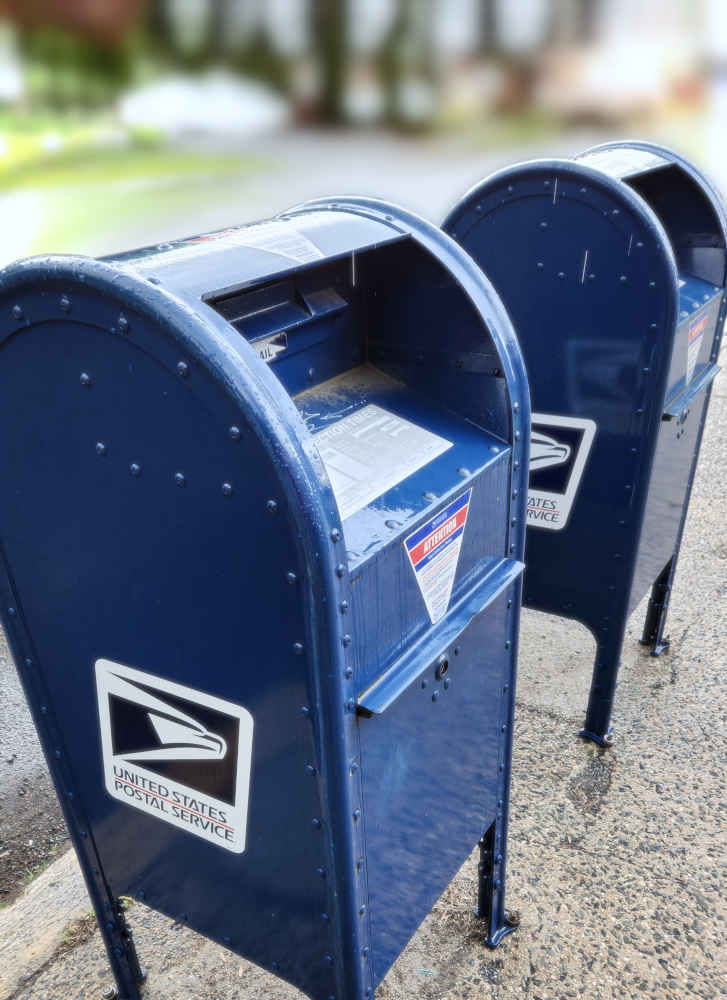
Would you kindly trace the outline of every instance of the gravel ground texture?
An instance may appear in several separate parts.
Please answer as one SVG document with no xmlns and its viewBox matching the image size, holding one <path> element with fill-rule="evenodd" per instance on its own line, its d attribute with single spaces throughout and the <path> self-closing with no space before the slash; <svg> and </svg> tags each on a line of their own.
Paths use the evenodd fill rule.
<svg viewBox="0 0 727 1000">
<path fill-rule="evenodd" d="M 3 634 L 0 629 L 0 690 L 1 694 L 0 723 L 0 907 L 6 905 L 20 893 L 25 885 L 54 858 L 68 841 L 68 835 L 16 671 Z"/>
<path fill-rule="evenodd" d="M 727 689 L 723 652 L 727 606 L 727 542 L 718 501 L 727 457 L 727 390 L 722 375 L 716 385 L 677 575 L 670 616 L 671 651 L 654 659 L 637 644 L 645 606 L 634 612 L 627 638 L 615 716 L 616 744 L 607 752 L 577 740 L 595 646 L 588 632 L 578 625 L 526 610 L 523 617 L 509 865 L 509 905 L 521 912 L 522 926 L 493 954 L 482 945 L 482 932 L 473 915 L 477 855 L 469 858 L 379 988 L 376 1000 L 502 1000 L 515 996 L 529 1000 L 640 998 L 716 1000 L 727 995 L 727 897 L 727 803 L 725 770 Z M 22 1000 L 97 1000 L 110 981 L 100 937 L 87 926 L 88 903 L 71 854 L 44 871 L 18 901 L 0 913 L 0 997 Z M 303 995 L 205 939 L 136 903 L 128 915 L 147 972 L 146 1000 L 293 1000 Z"/>
</svg>

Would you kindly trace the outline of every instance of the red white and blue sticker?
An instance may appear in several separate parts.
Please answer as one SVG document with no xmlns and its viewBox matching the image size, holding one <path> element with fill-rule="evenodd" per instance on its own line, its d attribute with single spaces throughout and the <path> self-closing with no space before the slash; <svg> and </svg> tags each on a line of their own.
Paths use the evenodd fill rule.
<svg viewBox="0 0 727 1000">
<path fill-rule="evenodd" d="M 404 545 L 432 624 L 436 624 L 447 612 L 451 595 L 468 514 L 472 490 L 470 488 L 404 540 Z"/>
<path fill-rule="evenodd" d="M 709 315 L 705 312 L 695 319 L 690 325 L 688 331 L 687 357 L 686 376 L 686 383 L 689 384 L 693 377 L 700 350 L 703 335 L 708 325 Z"/>
</svg>

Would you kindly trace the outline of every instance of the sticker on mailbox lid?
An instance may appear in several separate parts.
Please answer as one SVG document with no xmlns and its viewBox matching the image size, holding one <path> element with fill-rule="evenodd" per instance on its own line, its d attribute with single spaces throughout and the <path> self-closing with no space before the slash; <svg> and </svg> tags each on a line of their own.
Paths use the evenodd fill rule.
<svg viewBox="0 0 727 1000">
<path fill-rule="evenodd" d="M 404 540 L 404 545 L 432 624 L 436 624 L 444 615 L 448 609 L 468 514 L 472 490 L 468 489 L 433 518 L 419 528 Z"/>
<path fill-rule="evenodd" d="M 709 321 L 709 314 L 705 311 L 691 323 L 688 329 L 686 376 L 686 383 L 689 384 L 693 377 L 703 337 Z"/>
<path fill-rule="evenodd" d="M 112 798 L 234 853 L 242 853 L 245 849 L 254 719 L 246 709 L 222 699 L 107 659 L 98 659 L 95 666 L 105 788 Z"/>
<path fill-rule="evenodd" d="M 301 264 L 311 263 L 323 259 L 324 255 L 318 246 L 303 233 L 299 232 L 292 221 L 273 219 L 268 221 L 207 233 L 166 244 L 158 244 L 154 251 L 164 254 L 164 263 L 183 261 L 201 253 L 225 250 L 231 247 L 247 247 L 262 250 Z M 124 255 L 124 259 L 133 262 L 135 266 L 143 268 L 149 259 L 154 267 L 156 262 L 150 248 Z"/>
<path fill-rule="evenodd" d="M 452 447 L 452 442 L 375 404 L 369 404 L 315 433 L 315 441 L 329 477 L 339 510 L 341 520 L 345 520 Z"/>
</svg>

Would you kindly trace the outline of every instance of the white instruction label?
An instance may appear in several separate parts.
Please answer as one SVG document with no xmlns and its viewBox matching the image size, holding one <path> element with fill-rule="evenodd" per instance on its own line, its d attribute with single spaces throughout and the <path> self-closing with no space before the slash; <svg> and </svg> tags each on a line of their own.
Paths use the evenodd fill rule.
<svg viewBox="0 0 727 1000">
<path fill-rule="evenodd" d="M 594 151 L 577 157 L 577 162 L 600 169 L 614 177 L 619 178 L 665 166 L 670 162 L 658 153 L 651 151 L 627 146 Z"/>
<path fill-rule="evenodd" d="M 451 447 L 451 442 L 374 404 L 370 404 L 316 433 L 314 439 L 329 476 L 338 507 L 341 520 L 345 520 Z"/>
<path fill-rule="evenodd" d="M 406 538 L 404 545 L 432 624 L 436 624 L 448 610 L 465 529 L 472 491 L 471 487 L 431 519 Z"/>
<path fill-rule="evenodd" d="M 112 798 L 237 854 L 245 851 L 254 719 L 246 709 L 216 697 L 106 659 L 98 659 L 95 666 L 105 788 Z"/>
<path fill-rule="evenodd" d="M 230 228 L 189 238 L 171 243 L 158 245 L 157 250 L 164 254 L 164 263 L 183 261 L 201 253 L 214 252 L 232 247 L 249 247 L 259 249 L 301 264 L 322 260 L 324 255 L 312 240 L 297 230 L 292 221 L 275 220 L 239 227 Z M 137 267 L 154 266 L 155 256 L 149 256 L 145 250 L 140 256 L 127 258 Z"/>
<path fill-rule="evenodd" d="M 279 355 L 287 350 L 288 346 L 287 332 L 284 331 L 258 340 L 249 342 L 253 348 L 264 361 L 269 363 L 274 360 Z"/>
<path fill-rule="evenodd" d="M 302 234 L 289 222 L 273 220 L 229 231 L 227 242 L 232 245 L 255 247 L 293 260 L 299 263 L 306 263 L 321 259 L 325 256 L 316 245 L 306 236 Z"/>
</svg>

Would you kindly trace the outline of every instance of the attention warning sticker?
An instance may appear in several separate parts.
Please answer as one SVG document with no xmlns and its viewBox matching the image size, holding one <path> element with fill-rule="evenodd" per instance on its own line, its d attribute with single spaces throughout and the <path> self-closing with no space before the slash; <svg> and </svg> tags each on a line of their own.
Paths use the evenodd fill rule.
<svg viewBox="0 0 727 1000">
<path fill-rule="evenodd" d="M 429 521 L 404 540 L 404 545 L 432 624 L 436 624 L 445 614 L 449 605 L 467 518 L 472 490 L 470 488 Z"/>
<path fill-rule="evenodd" d="M 111 797 L 230 851 L 241 854 L 245 849 L 253 730 L 253 717 L 244 708 L 207 694 L 109 660 L 99 659 L 95 665 L 105 787 Z"/>
<path fill-rule="evenodd" d="M 693 377 L 703 337 L 709 321 L 709 315 L 706 311 L 696 318 L 690 325 L 688 329 L 687 357 L 686 372 L 686 384 L 690 383 Z"/>
</svg>

